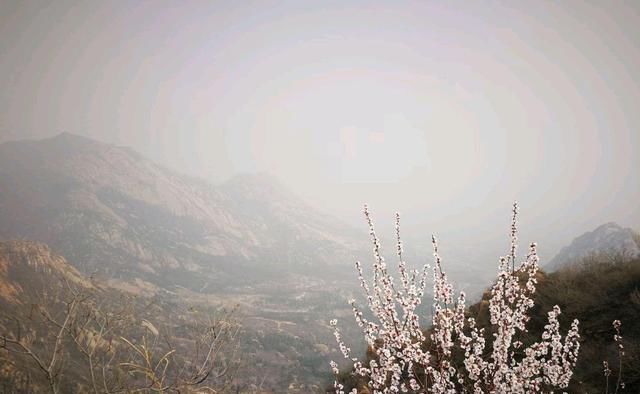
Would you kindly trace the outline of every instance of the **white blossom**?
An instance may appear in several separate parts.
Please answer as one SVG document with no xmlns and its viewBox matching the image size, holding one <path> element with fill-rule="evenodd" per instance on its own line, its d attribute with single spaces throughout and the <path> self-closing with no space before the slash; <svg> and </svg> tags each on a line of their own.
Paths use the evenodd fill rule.
<svg viewBox="0 0 640 394">
<path fill-rule="evenodd" d="M 539 260 L 536 243 L 531 243 L 525 260 L 517 264 L 517 226 L 518 204 L 513 204 L 509 254 L 499 260 L 497 278 L 491 289 L 489 308 L 493 337 L 477 326 L 475 318 L 466 316 L 465 293 L 460 293 L 457 298 L 443 268 L 436 238 L 432 237 L 434 267 L 424 266 L 421 271 L 407 271 L 400 234 L 400 215 L 396 214 L 395 231 L 400 283 L 397 287 L 381 252 L 381 248 L 368 207 L 364 206 L 364 214 L 368 225 L 373 247 L 373 277 L 370 285 L 364 277 L 361 263 L 356 261 L 356 271 L 374 321 L 367 321 L 354 300 L 350 300 L 355 320 L 376 356 L 367 365 L 351 355 L 350 350 L 343 342 L 335 319 L 331 322 L 338 345 L 344 357 L 353 363 L 353 373 L 366 379 L 369 387 L 375 393 L 413 392 L 418 393 L 527 393 L 546 392 L 567 387 L 572 376 L 579 350 L 578 320 L 574 320 L 568 332 L 562 337 L 558 320 L 561 310 L 557 305 L 548 314 L 548 322 L 539 341 L 526 346 L 521 340 L 521 334 L 527 331 L 528 313 L 533 306 Z M 430 270 L 433 276 L 433 309 L 429 342 L 422 331 L 416 309 L 421 303 Z M 343 393 L 343 386 L 335 380 L 336 393 Z M 337 364 L 332 361 L 332 369 L 337 376 Z"/>
</svg>

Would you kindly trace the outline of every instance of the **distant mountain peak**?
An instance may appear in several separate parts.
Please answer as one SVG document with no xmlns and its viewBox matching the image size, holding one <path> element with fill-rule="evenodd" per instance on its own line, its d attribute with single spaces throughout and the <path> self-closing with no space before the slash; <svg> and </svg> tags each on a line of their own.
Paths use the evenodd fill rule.
<svg viewBox="0 0 640 394">
<path fill-rule="evenodd" d="M 72 133 L 67 131 L 63 131 L 52 137 L 50 138 L 53 139 L 89 139 L 89 138 L 81 136 L 82 135 Z"/>
<path fill-rule="evenodd" d="M 78 146 L 108 146 L 108 144 L 92 138 L 69 132 L 65 131 L 51 137 L 40 140 L 40 142 L 47 143 L 61 143 L 72 144 Z"/>
<path fill-rule="evenodd" d="M 608 222 L 598 226 L 594 231 L 593 229 L 593 233 L 600 234 L 612 233 L 625 230 L 624 229 L 624 228 L 617 223 L 615 222 Z"/>
<path fill-rule="evenodd" d="M 576 238 L 567 246 L 561 249 L 559 253 L 547 264 L 546 268 L 550 270 L 555 270 L 569 264 L 573 264 L 586 257 L 593 254 L 611 253 L 631 257 L 640 256 L 640 246 L 638 243 L 638 234 L 630 228 L 625 228 L 614 222 L 608 222 L 599 226 L 594 230 L 587 232 Z"/>
</svg>

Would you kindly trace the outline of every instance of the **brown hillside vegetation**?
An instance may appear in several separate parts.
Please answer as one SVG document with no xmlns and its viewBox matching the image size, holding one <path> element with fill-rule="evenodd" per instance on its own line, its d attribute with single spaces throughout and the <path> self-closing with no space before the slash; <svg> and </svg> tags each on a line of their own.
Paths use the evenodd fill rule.
<svg viewBox="0 0 640 394">
<path fill-rule="evenodd" d="M 91 283 L 82 276 L 75 268 L 68 264 L 63 257 L 53 254 L 47 245 L 34 242 L 20 240 L 0 241 L 0 298 L 6 302 L 22 304 L 25 300 L 24 293 L 32 296 L 46 289 L 50 290 L 55 281 L 48 280 L 54 277 L 63 278 L 71 284 L 87 288 L 92 287 Z M 27 278 L 29 285 L 25 288 L 19 283 L 25 283 Z"/>
<path fill-rule="evenodd" d="M 84 278 L 61 257 L 52 253 L 46 245 L 25 241 L 7 241 L 0 244 L 0 393 L 151 392 L 177 390 L 184 392 L 231 389 L 239 364 L 237 342 L 240 326 L 229 312 L 201 304 L 198 311 L 188 311 L 184 308 L 161 300 L 133 295 Z"/>
<path fill-rule="evenodd" d="M 608 392 L 614 392 L 621 366 L 624 388 L 617 391 L 623 393 L 640 393 L 640 307 L 640 259 L 626 259 L 621 256 L 599 256 L 587 257 L 580 264 L 552 273 L 538 272 L 538 285 L 534 299 L 535 305 L 530 314 L 531 319 L 528 324 L 528 335 L 520 340 L 526 345 L 538 339 L 548 322 L 546 313 L 556 305 L 560 306 L 562 313 L 559 318 L 563 332 L 568 329 L 573 319 L 580 320 L 581 346 L 574 375 L 566 392 L 572 393 L 605 393 L 608 382 Z M 489 292 L 485 292 L 481 301 L 469 307 L 468 314 L 476 317 L 479 326 L 490 330 L 489 315 Z M 339 376 L 347 392 L 357 386 L 363 392 L 368 392 L 362 379 L 354 377 L 350 371 L 343 371 Z M 615 331 L 611 323 L 616 319 L 622 322 L 621 336 L 625 355 L 620 359 L 614 337 Z M 603 372 L 603 361 L 607 361 L 612 373 L 608 381 Z M 375 353 L 368 351 L 367 364 Z M 488 330 L 485 336 L 489 342 L 492 333 Z M 429 342 L 423 345 L 429 347 Z"/>
</svg>

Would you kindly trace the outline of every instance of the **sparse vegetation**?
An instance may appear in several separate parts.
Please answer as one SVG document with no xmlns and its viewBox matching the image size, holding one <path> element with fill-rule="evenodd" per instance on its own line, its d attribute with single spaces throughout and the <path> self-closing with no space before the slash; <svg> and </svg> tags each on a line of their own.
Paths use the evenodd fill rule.
<svg viewBox="0 0 640 394">
<path fill-rule="evenodd" d="M 549 392 L 559 387 L 568 392 L 638 392 L 640 388 L 639 352 L 640 324 L 637 319 L 639 310 L 640 260 L 621 255 L 592 256 L 579 266 L 572 265 L 559 272 L 547 274 L 538 269 L 535 244 L 531 245 L 526 261 L 516 265 L 516 205 L 514 213 L 511 234 L 512 242 L 509 254 L 501 259 L 498 279 L 491 289 L 485 292 L 480 302 L 465 309 L 464 293 L 454 303 L 451 286 L 447 281 L 434 239 L 434 296 L 432 325 L 429 329 L 420 328 L 414 310 L 424 292 L 427 267 L 421 272 L 407 270 L 402 255 L 402 243 L 399 236 L 399 222 L 396 223 L 399 274 L 402 282 L 397 289 L 380 252 L 380 246 L 367 211 L 374 247 L 374 277 L 371 291 L 362 275 L 362 269 L 357 265 L 361 283 L 368 299 L 371 314 L 376 320 L 367 319 L 352 301 L 355 317 L 369 344 L 364 360 L 353 359 L 353 366 L 340 372 L 336 363 L 331 364 L 337 377 L 333 390 L 367 393 L 408 392 Z M 351 362 L 351 350 L 344 343 L 336 327 L 336 338 L 346 358 Z M 560 326 L 569 328 L 566 339 L 561 343 Z M 623 348 L 620 320 L 625 339 Z M 581 328 L 578 336 L 578 319 Z"/>
<path fill-rule="evenodd" d="M 0 324 L 0 385 L 2 392 L 13 393 L 50 392 L 54 393 L 79 392 L 106 393 L 129 392 L 165 392 L 169 391 L 192 392 L 219 392 L 232 387 L 241 361 L 238 349 L 240 326 L 235 317 L 235 310 L 207 310 L 180 316 L 162 316 L 147 299 L 132 297 L 103 288 L 95 282 L 72 283 L 58 271 L 47 271 L 52 286 L 34 297 L 28 292 L 23 292 L 19 304 L 4 304 Z"/>
</svg>

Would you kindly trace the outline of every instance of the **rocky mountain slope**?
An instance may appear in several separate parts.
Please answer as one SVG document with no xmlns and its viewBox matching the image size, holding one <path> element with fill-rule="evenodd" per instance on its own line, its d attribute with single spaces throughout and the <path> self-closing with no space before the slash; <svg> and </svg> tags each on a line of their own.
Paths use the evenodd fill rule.
<svg viewBox="0 0 640 394">
<path fill-rule="evenodd" d="M 264 175 L 243 175 L 217 186 L 173 172 L 155 164 L 128 148 L 117 147 L 74 135 L 64 133 L 53 138 L 44 140 L 11 142 L 0 145 L 0 239 L 22 238 L 43 242 L 65 257 L 82 272 L 116 280 L 137 278 L 162 286 L 181 286 L 196 290 L 245 285 L 287 275 L 303 274 L 326 275 L 341 264 L 350 269 L 355 253 L 367 239 L 338 221 L 314 211 L 271 177 Z"/>
<path fill-rule="evenodd" d="M 621 256 L 628 259 L 634 258 L 640 256 L 640 234 L 629 228 L 624 228 L 615 223 L 611 222 L 602 225 L 590 232 L 585 233 L 573 240 L 569 245 L 564 247 L 560 251 L 544 268 L 550 271 L 556 270 L 564 266 L 575 263 L 590 255 L 606 254 L 613 256 Z"/>
<path fill-rule="evenodd" d="M 49 247 L 43 244 L 26 241 L 0 241 L 0 303 L 17 305 L 21 305 L 29 300 L 33 300 L 45 293 L 52 293 L 58 288 L 65 286 L 64 280 L 69 284 L 86 288 L 91 288 L 92 284 L 86 279 L 74 268 L 67 263 L 65 259 L 52 253 Z"/>
<path fill-rule="evenodd" d="M 199 303 L 197 309 L 167 292 L 145 294 L 138 291 L 124 291 L 93 278 L 87 278 L 44 244 L 21 240 L 17 241 L 0 241 L 0 393 L 13 393 L 58 392 L 63 393 L 148 391 L 131 389 L 136 386 L 148 386 L 127 368 L 139 362 L 132 344 L 146 343 L 146 339 L 163 337 L 166 345 L 146 347 L 156 358 L 158 352 L 172 351 L 167 367 L 173 366 L 173 380 L 190 376 L 181 372 L 190 365 L 199 361 L 193 347 L 207 330 L 218 330 L 217 342 L 225 347 L 216 350 L 215 355 L 219 363 L 207 363 L 207 368 L 225 368 L 231 363 L 239 366 L 239 358 L 234 356 L 235 342 L 227 327 L 241 328 L 231 315 L 213 303 Z M 203 377 L 202 386 L 211 387 L 231 384 L 231 380 Z M 246 379 L 237 379 L 232 392 L 251 385 Z M 218 319 L 210 326 L 202 324 L 214 316 Z M 185 390 L 186 385 L 179 392 L 194 392 L 198 390 Z M 246 354 L 252 354 L 252 349 L 245 346 Z"/>
<path fill-rule="evenodd" d="M 26 336 L 40 357 L 50 357 L 58 326 L 47 323 L 40 311 L 47 310 L 60 322 L 66 317 L 68 303 L 76 292 L 81 300 L 81 310 L 74 315 L 72 334 L 79 329 L 94 329 L 93 325 L 85 326 L 84 318 L 106 316 L 119 325 L 110 335 L 115 338 L 122 336 L 139 339 L 149 321 L 173 342 L 190 346 L 177 349 L 188 356 L 192 354 L 191 341 L 199 335 L 196 329 L 214 318 L 218 320 L 237 304 L 240 310 L 230 316 L 242 326 L 237 350 L 230 341 L 217 357 L 222 358 L 236 357 L 240 363 L 234 375 L 230 392 L 257 393 L 303 393 L 320 392 L 324 382 L 330 378 L 326 364 L 333 338 L 325 316 L 349 316 L 347 305 L 337 294 L 336 288 L 328 288 L 326 283 L 308 280 L 293 287 L 264 284 L 241 294 L 203 294 L 180 288 L 170 291 L 135 278 L 130 281 L 105 281 L 85 276 L 45 244 L 23 240 L 0 241 L 0 336 Z M 49 391 L 41 371 L 30 357 L 5 351 L 0 338 L 0 392 L 32 393 Z M 87 361 L 74 347 L 74 342 L 67 338 L 63 352 L 64 364 L 60 384 L 64 392 L 87 392 L 89 388 Z M 120 349 L 121 362 L 129 361 L 126 349 Z M 108 368 L 110 375 L 118 371 L 117 365 Z M 217 384 L 219 379 L 212 379 L 211 384 Z"/>
</svg>

